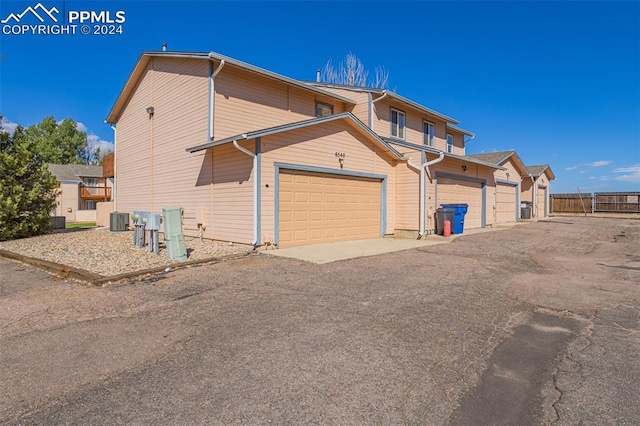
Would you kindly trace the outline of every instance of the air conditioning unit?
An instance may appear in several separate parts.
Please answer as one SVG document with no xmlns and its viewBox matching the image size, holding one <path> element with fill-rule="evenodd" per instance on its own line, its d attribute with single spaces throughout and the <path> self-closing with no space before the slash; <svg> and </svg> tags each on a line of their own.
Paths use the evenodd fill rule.
<svg viewBox="0 0 640 426">
<path fill-rule="evenodd" d="M 124 213 L 114 212 L 110 214 L 110 231 L 114 232 L 127 231 L 129 223 L 129 213 Z"/>
</svg>

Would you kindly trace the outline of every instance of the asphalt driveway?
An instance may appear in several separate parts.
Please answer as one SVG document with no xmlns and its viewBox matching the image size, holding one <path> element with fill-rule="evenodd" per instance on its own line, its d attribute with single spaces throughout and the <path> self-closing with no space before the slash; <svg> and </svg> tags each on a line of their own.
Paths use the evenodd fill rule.
<svg viewBox="0 0 640 426">
<path fill-rule="evenodd" d="M 0 424 L 70 423 L 131 424 L 201 423 L 456 424 L 632 424 L 639 418 L 640 342 L 640 221 L 587 218 L 562 218 L 519 226 L 509 230 L 461 237 L 448 244 L 422 247 L 381 255 L 324 264 L 260 255 L 213 265 L 196 267 L 145 280 L 97 289 L 54 279 L 27 266 L 0 259 L 0 413 Z"/>
</svg>

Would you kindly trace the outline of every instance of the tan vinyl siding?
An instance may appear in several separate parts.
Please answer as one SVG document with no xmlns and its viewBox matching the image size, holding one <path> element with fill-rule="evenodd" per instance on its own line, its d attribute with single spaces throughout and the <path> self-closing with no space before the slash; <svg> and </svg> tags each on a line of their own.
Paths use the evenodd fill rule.
<svg viewBox="0 0 640 426">
<path fill-rule="evenodd" d="M 329 87 L 320 87 L 324 90 L 344 97 L 353 100 L 357 104 L 354 106 L 346 109 L 350 112 L 358 119 L 368 126 L 369 114 L 368 93 L 337 88 Z"/>
<path fill-rule="evenodd" d="M 530 177 L 526 177 L 522 179 L 521 188 L 521 192 L 520 201 L 523 202 L 528 202 L 532 203 L 533 201 L 533 183 L 531 178 Z"/>
<path fill-rule="evenodd" d="M 212 165 L 212 196 L 213 214 L 212 230 L 214 238 L 218 240 L 238 242 L 249 244 L 253 239 L 253 157 L 241 152 L 231 145 L 227 144 L 222 146 L 207 150 L 207 156 Z M 254 153 L 255 149 L 254 141 L 250 141 L 239 144 Z"/>
<path fill-rule="evenodd" d="M 307 119 L 315 117 L 315 100 L 333 105 L 335 114 L 343 112 L 344 107 L 343 103 L 327 97 L 303 90 L 272 79 L 230 66 L 226 66 L 217 76 L 215 82 L 215 111 L 214 138 L 218 139 L 243 133 Z"/>
<path fill-rule="evenodd" d="M 396 230 L 419 230 L 419 186 L 420 172 L 411 168 L 404 162 L 400 162 L 396 168 Z M 412 158 L 412 163 L 418 166 L 422 163 L 421 158 L 421 152 L 402 147 L 397 147 L 402 153 Z M 429 205 L 427 202 L 427 209 Z"/>
<path fill-rule="evenodd" d="M 262 237 L 264 241 L 274 241 L 276 236 L 274 227 L 275 213 L 275 162 L 340 170 L 340 165 L 335 153 L 340 152 L 345 154 L 344 170 L 387 175 L 387 234 L 394 231 L 394 209 L 395 189 L 393 163 L 388 154 L 368 140 L 346 122 L 331 122 L 324 125 L 295 130 L 262 138 L 262 180 L 261 184 L 262 218 Z"/>
<path fill-rule="evenodd" d="M 200 60 L 184 59 L 154 58 L 152 64 L 154 70 L 153 93 L 153 104 L 155 111 L 153 118 L 153 154 L 151 208 L 153 212 L 160 212 L 163 207 L 179 206 L 184 208 L 184 229 L 186 235 L 194 235 L 198 232 L 196 218 L 200 209 L 205 209 L 204 223 L 209 225 L 210 201 L 210 170 L 202 152 L 190 154 L 185 151 L 186 146 L 206 140 L 208 105 L 207 65 Z M 212 237 L 211 231 L 208 226 L 205 236 Z"/>
<path fill-rule="evenodd" d="M 423 129 L 423 121 L 431 122 L 435 126 L 434 148 L 442 151 L 446 151 L 446 125 L 445 121 L 404 105 L 397 101 L 384 98 L 374 104 L 374 131 L 379 135 L 383 137 L 391 137 L 391 131 L 390 112 L 391 108 L 396 109 L 405 113 L 406 125 L 406 132 L 405 141 L 411 143 L 419 145 L 424 145 Z M 454 153 L 463 153 L 454 151 Z"/>
<path fill-rule="evenodd" d="M 136 210 L 148 209 L 151 204 L 151 137 L 152 123 L 146 112 L 146 108 L 152 105 L 153 100 L 152 96 L 153 74 L 150 63 L 125 107 L 117 123 L 116 161 L 116 207 L 117 211 L 130 213 Z"/>
<path fill-rule="evenodd" d="M 190 59 L 153 58 L 149 64 L 149 68 L 125 109 L 118 123 L 117 134 L 117 210 L 124 212 L 143 210 L 160 213 L 163 207 L 178 206 L 184 208 L 184 230 L 186 235 L 198 234 L 196 218 L 204 208 L 205 216 L 201 221 L 206 224 L 211 224 L 210 167 L 205 160 L 205 153 L 188 154 L 184 148 L 206 140 L 207 130 L 207 65 L 202 61 Z M 151 119 L 146 112 L 148 106 L 154 106 L 154 114 Z M 212 227 L 208 226 L 204 237 L 213 238 Z"/>
</svg>

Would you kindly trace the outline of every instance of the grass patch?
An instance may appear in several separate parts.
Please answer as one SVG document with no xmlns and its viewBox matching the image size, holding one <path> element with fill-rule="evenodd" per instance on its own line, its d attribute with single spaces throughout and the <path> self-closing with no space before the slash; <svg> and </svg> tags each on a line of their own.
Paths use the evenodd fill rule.
<svg viewBox="0 0 640 426">
<path fill-rule="evenodd" d="M 87 222 L 85 223 L 66 223 L 65 228 L 66 229 L 85 228 L 91 228 L 96 227 L 96 223 L 94 222 Z"/>
</svg>

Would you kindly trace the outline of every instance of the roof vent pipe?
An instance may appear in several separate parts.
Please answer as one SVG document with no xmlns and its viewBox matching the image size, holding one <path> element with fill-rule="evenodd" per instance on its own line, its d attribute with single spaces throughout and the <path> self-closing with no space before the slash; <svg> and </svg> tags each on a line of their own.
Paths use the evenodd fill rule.
<svg viewBox="0 0 640 426">
<path fill-rule="evenodd" d="M 166 51 L 167 49 L 167 43 L 162 43 L 162 51 Z"/>
<path fill-rule="evenodd" d="M 316 70 L 316 82 L 320 82 L 321 80 L 321 70 L 322 69 L 318 68 Z"/>
</svg>

